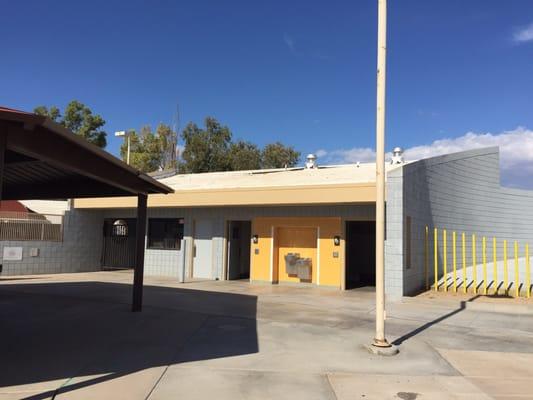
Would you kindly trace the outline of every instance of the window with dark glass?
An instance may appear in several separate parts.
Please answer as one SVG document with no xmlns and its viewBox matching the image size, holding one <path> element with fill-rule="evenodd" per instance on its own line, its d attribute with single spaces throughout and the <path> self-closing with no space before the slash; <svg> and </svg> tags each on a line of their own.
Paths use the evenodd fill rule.
<svg viewBox="0 0 533 400">
<path fill-rule="evenodd" d="M 181 240 L 183 239 L 184 225 L 184 220 L 181 218 L 150 218 L 148 226 L 148 249 L 177 250 L 181 250 Z"/>
</svg>

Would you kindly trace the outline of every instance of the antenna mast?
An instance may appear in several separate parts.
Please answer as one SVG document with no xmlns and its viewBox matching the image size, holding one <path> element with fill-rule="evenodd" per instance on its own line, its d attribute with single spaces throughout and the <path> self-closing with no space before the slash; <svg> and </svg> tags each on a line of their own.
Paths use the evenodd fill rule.
<svg viewBox="0 0 533 400">
<path fill-rule="evenodd" d="M 179 136 L 181 128 L 180 123 L 180 111 L 179 104 L 177 101 L 176 106 L 176 108 L 174 116 L 173 133 L 174 131 L 173 146 L 173 153 L 175 169 L 177 169 L 177 161 L 180 157 L 179 146 Z"/>
</svg>

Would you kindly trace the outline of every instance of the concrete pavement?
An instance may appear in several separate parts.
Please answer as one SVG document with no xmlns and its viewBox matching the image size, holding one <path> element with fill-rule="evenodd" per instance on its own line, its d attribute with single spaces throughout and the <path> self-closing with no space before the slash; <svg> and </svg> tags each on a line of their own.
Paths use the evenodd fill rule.
<svg viewBox="0 0 533 400">
<path fill-rule="evenodd" d="M 142 313 L 130 313 L 132 275 L 128 272 L 97 273 L 53 275 L 0 280 L 0 311 L 3 372 L 0 376 L 0 399 L 206 399 L 470 399 L 533 399 L 530 381 L 533 371 L 533 303 L 521 301 L 516 309 L 512 299 L 494 300 L 476 297 L 423 296 L 388 305 L 387 335 L 401 346 L 400 355 L 386 359 L 371 354 L 363 348 L 373 336 L 373 291 L 363 289 L 346 292 L 320 289 L 248 284 L 244 282 L 192 282 L 181 284 L 166 278 L 146 278 L 145 307 Z"/>
</svg>

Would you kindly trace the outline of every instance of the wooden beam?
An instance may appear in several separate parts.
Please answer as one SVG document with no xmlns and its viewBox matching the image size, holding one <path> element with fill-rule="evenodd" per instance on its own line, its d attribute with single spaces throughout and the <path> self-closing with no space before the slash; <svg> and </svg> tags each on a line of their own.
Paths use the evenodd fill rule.
<svg viewBox="0 0 533 400">
<path fill-rule="evenodd" d="M 7 131 L 3 125 L 0 125 L 0 201 L 2 200 L 3 192 L 3 178 L 5 167 L 5 159 L 6 147 L 7 135 Z"/>
<path fill-rule="evenodd" d="M 84 176 L 121 189 L 130 194 L 146 193 L 151 184 L 142 182 L 136 175 L 76 144 L 65 139 L 42 127 L 37 127 L 33 130 L 25 130 L 22 126 L 10 125 L 8 133 L 9 137 L 8 142 L 9 149 L 33 158 L 44 161 L 55 167 Z"/>
<path fill-rule="evenodd" d="M 51 180 L 49 183 L 8 185 L 4 193 L 4 200 L 20 200 L 43 199 L 74 198 L 82 198 L 98 196 L 111 196 L 116 197 L 131 196 L 127 193 L 114 187 L 82 177 L 76 179 Z"/>
<path fill-rule="evenodd" d="M 139 194 L 137 200 L 136 246 L 136 257 L 134 270 L 133 293 L 132 312 L 140 312 L 142 309 L 143 285 L 144 265 L 145 243 L 147 209 L 147 194 Z"/>
</svg>

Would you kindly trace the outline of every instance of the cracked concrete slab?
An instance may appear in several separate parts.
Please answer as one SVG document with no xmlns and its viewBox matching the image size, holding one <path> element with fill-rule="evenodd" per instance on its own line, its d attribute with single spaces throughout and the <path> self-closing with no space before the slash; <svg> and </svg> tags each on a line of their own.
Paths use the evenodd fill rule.
<svg viewBox="0 0 533 400">
<path fill-rule="evenodd" d="M 185 399 L 194 400 L 214 399 L 221 400 L 235 400 L 240 399 L 269 400 L 273 399 L 282 400 L 335 400 L 336 396 L 332 390 L 325 375 L 285 371 L 281 372 L 257 370 L 244 370 L 224 368 L 187 368 L 171 367 L 163 377 L 150 397 L 150 400 Z"/>
<path fill-rule="evenodd" d="M 9 322 L 0 332 L 0 342 L 9 344 L 2 355 L 2 364 L 11 366 L 0 375 L 0 400 L 19 398 L 46 400 L 61 386 L 57 399 L 199 399 L 214 397 L 218 399 L 329 399 L 448 399 L 527 398 L 533 353 L 533 313 L 525 312 L 533 303 L 521 302 L 522 311 L 518 313 L 503 312 L 493 305 L 458 308 L 456 300 L 415 298 L 387 305 L 387 333 L 389 340 L 401 340 L 400 354 L 389 359 L 370 354 L 363 346 L 370 342 L 374 332 L 373 295 L 369 290 L 342 292 L 312 288 L 277 287 L 270 285 L 251 285 L 245 282 L 193 282 L 182 284 L 167 278 L 145 278 L 145 306 L 142 313 L 130 313 L 131 273 L 96 273 L 41 276 L 22 281 L 4 281 L 0 291 L 0 320 Z"/>
<path fill-rule="evenodd" d="M 462 376 L 448 376 L 428 375 L 424 376 L 398 375 L 389 376 L 385 375 L 349 374 L 341 374 L 335 373 L 328 376 L 338 400 L 353 400 L 357 399 L 374 400 L 421 400 L 425 399 L 438 400 L 490 400 L 490 397 Z"/>
</svg>

